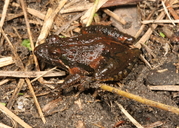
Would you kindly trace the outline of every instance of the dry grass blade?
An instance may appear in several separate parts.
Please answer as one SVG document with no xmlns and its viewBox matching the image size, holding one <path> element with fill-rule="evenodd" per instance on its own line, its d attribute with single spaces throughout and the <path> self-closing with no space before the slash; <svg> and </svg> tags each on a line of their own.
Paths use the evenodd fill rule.
<svg viewBox="0 0 179 128">
<path fill-rule="evenodd" d="M 45 118 L 42 112 L 42 110 L 39 104 L 36 96 L 35 95 L 34 89 L 33 88 L 29 79 L 25 78 L 26 81 L 29 89 L 32 95 L 36 106 L 41 119 L 42 119 L 42 120 L 45 125 L 46 121 Z"/>
<path fill-rule="evenodd" d="M 104 9 L 103 11 L 110 16 L 116 20 L 120 23 L 124 25 L 126 24 L 126 21 L 121 17 L 108 9 Z"/>
<path fill-rule="evenodd" d="M 99 0 L 95 0 L 95 2 L 89 17 L 87 22 L 86 26 L 89 26 L 92 22 L 94 15 L 97 10 L 97 5 L 98 7 Z"/>
<path fill-rule="evenodd" d="M 7 105 L 7 108 L 11 109 L 16 99 L 17 98 L 20 91 L 24 83 L 24 79 L 20 79 L 17 86 L 14 91 L 13 94 L 10 99 Z"/>
<path fill-rule="evenodd" d="M 13 119 L 17 122 L 22 126 L 25 128 L 33 128 L 31 126 L 26 123 L 13 113 L 11 111 L 1 104 L 0 105 L 0 110 L 4 113 L 9 117 Z"/>
<path fill-rule="evenodd" d="M 33 15 L 34 16 L 35 16 L 43 20 L 44 20 L 45 16 L 44 14 L 39 11 L 36 10 L 31 8 L 27 8 L 27 12 Z"/>
<path fill-rule="evenodd" d="M 178 3 L 178 0 L 170 0 L 166 2 L 166 6 L 167 6 L 169 11 L 174 18 L 175 20 L 179 19 L 179 17 L 177 13 L 176 12 L 172 7 L 173 4 Z"/>
<path fill-rule="evenodd" d="M 63 71 L 57 72 L 43 71 L 0 71 L 0 77 L 9 77 L 24 78 L 33 78 L 41 76 L 46 77 L 55 77 L 64 76 L 65 74 L 65 72 Z"/>
<path fill-rule="evenodd" d="M 84 11 L 88 9 L 93 6 L 93 3 L 88 3 L 90 4 L 83 4 L 80 6 L 78 6 L 78 8 L 75 6 L 64 9 L 63 9 L 59 12 L 62 14 L 66 13 L 70 13 L 73 12 L 74 13 L 75 12 Z"/>
<path fill-rule="evenodd" d="M 41 30 L 41 32 L 37 40 L 37 45 L 42 44 L 46 38 L 52 26 L 54 19 L 57 14 L 65 4 L 67 1 L 68 0 L 62 0 L 61 2 L 60 0 L 58 7 L 54 10 L 53 10 L 50 8 L 48 9 L 47 14 L 45 18 L 43 26 Z"/>
<path fill-rule="evenodd" d="M 44 124 L 46 121 L 42 112 L 41 108 L 35 95 L 34 90 L 29 79 L 26 78 L 25 80 L 26 80 L 28 87 L 33 96 L 34 100 L 35 103 L 38 110 L 40 116 Z M 26 6 L 23 0 L 20 0 L 20 2 L 22 6 L 23 11 L 26 23 L 28 33 L 31 45 L 31 48 L 34 49 L 34 44 L 32 39 L 32 35 L 30 29 L 30 27 L 27 15 Z M 37 68 L 38 67 L 37 60 L 35 56 L 34 57 L 35 62 Z M 25 70 L 24 66 L 22 69 L 25 71 Z"/>
<path fill-rule="evenodd" d="M 164 2 L 165 1 L 162 1 L 162 5 L 166 14 L 167 14 L 167 17 L 170 18 L 168 19 L 172 21 L 172 18 L 170 16 L 170 14 L 169 14 Z M 173 22 L 172 23 L 175 27 L 175 23 Z"/>
<path fill-rule="evenodd" d="M 170 91 L 179 91 L 179 86 L 171 85 L 157 85 L 155 86 L 149 86 L 147 87 L 151 90 L 157 90 Z"/>
<path fill-rule="evenodd" d="M 117 89 L 113 87 L 108 86 L 104 84 L 100 84 L 100 88 L 107 91 L 123 96 L 136 101 L 147 105 L 161 109 L 175 113 L 179 115 L 179 108 L 178 108 L 171 106 L 167 105 L 157 102 L 147 99 L 141 97 L 127 92 Z"/>
<path fill-rule="evenodd" d="M 149 39 L 151 34 L 152 34 L 153 30 L 158 26 L 155 24 L 153 24 L 151 29 L 150 27 L 147 31 L 142 37 L 135 45 L 137 48 L 141 48 L 141 44 L 143 44 Z M 160 20 L 164 18 L 165 14 L 164 12 L 161 12 L 159 16 L 158 16 L 156 20 Z"/>
<path fill-rule="evenodd" d="M 179 23 L 179 20 L 145 20 L 140 23 L 146 24 L 150 24 L 151 23 L 155 24 L 168 23 Z"/>
<path fill-rule="evenodd" d="M 145 26 L 146 25 L 142 24 L 139 30 L 135 35 L 136 40 L 141 34 L 144 30 Z M 156 10 L 157 9 L 153 9 L 149 15 L 147 16 L 146 20 L 149 20 L 155 12 Z"/>
<path fill-rule="evenodd" d="M 126 117 L 138 128 L 145 128 L 135 120 L 123 107 L 123 106 L 116 101 L 115 103 L 116 103 Z"/>
<path fill-rule="evenodd" d="M 81 17 L 85 12 L 86 11 L 83 12 L 79 14 L 78 14 L 68 22 L 63 25 L 55 34 L 58 35 L 64 30 L 66 30 L 71 24 L 73 22 Z"/>
<path fill-rule="evenodd" d="M 5 80 L 0 81 L 0 86 L 10 81 L 9 79 L 5 79 Z"/>
<path fill-rule="evenodd" d="M 26 11 L 27 6 L 26 6 L 24 1 L 22 0 L 20 0 L 22 7 L 22 8 L 24 15 L 27 28 L 28 35 L 30 40 L 32 50 L 34 50 L 34 45 L 32 35 L 30 28 L 30 26 L 27 14 L 27 9 Z"/>
<path fill-rule="evenodd" d="M 5 3 L 3 9 L 2 15 L 0 23 L 0 24 L 1 29 L 4 23 L 7 11 L 7 10 L 10 0 L 6 0 L 4 1 Z"/>
<path fill-rule="evenodd" d="M 86 24 L 88 20 L 93 9 L 93 5 L 91 8 L 89 8 L 87 12 L 81 17 L 81 21 L 85 24 Z M 97 7 L 96 6 L 96 11 L 105 3 L 108 1 L 106 0 L 100 0 Z"/>
<path fill-rule="evenodd" d="M 0 128 L 13 128 L 2 123 L 0 123 Z"/>
<path fill-rule="evenodd" d="M 17 54 L 17 52 L 8 38 L 2 29 L 1 30 L 1 31 L 3 35 L 7 41 L 10 46 L 14 56 L 15 56 L 15 58 L 17 66 L 18 66 L 23 70 L 25 71 L 25 68 L 21 60 Z M 32 94 L 37 108 L 39 113 L 42 118 L 43 122 L 45 122 L 45 118 L 44 117 L 41 109 L 36 97 L 33 89 L 29 79 L 26 79 L 26 81 L 30 90 Z"/>
<path fill-rule="evenodd" d="M 9 21 L 19 17 L 23 16 L 23 13 L 18 13 L 20 14 L 7 14 L 6 19 L 5 21 Z M 1 17 L 2 17 L 1 13 L 0 16 Z"/>
<path fill-rule="evenodd" d="M 10 46 L 12 52 L 14 56 L 14 60 L 17 66 L 24 70 L 24 66 L 21 60 L 17 54 L 17 52 L 15 48 L 14 47 L 5 33 L 2 28 L 0 28 L 3 35 L 7 41 Z"/>
<path fill-rule="evenodd" d="M 156 128 L 163 125 L 165 123 L 161 121 L 158 121 L 150 124 L 148 124 L 143 127 L 148 128 Z"/>
<path fill-rule="evenodd" d="M 11 58 L 13 57 L 2 57 L 4 58 L 0 58 L 0 67 L 3 67 L 14 63 L 13 59 Z"/>
<path fill-rule="evenodd" d="M 36 78 L 31 81 L 31 83 L 35 81 L 41 77 L 42 77 L 52 71 L 56 69 L 56 67 L 53 68 L 49 70 L 50 71 L 45 72 L 41 75 L 40 75 Z"/>
<path fill-rule="evenodd" d="M 136 2 L 140 2 L 143 0 L 109 0 L 101 7 L 103 8 L 115 6 L 122 5 L 130 5 L 138 3 Z"/>
</svg>

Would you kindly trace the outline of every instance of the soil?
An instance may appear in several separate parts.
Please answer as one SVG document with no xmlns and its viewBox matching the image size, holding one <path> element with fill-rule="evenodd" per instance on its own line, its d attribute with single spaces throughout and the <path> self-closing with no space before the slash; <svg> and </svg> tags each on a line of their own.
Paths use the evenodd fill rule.
<svg viewBox="0 0 179 128">
<path fill-rule="evenodd" d="M 59 92 L 49 88 L 45 84 L 41 84 L 37 81 L 32 84 L 36 94 L 48 93 L 43 95 L 37 96 L 39 104 L 43 108 L 46 121 L 45 124 L 42 122 L 29 90 L 25 83 L 20 91 L 23 95 L 18 96 L 10 110 L 32 127 L 37 128 L 110 128 L 118 127 L 121 128 L 135 128 L 134 124 L 122 113 L 116 102 L 122 105 L 133 118 L 138 121 L 141 125 L 146 127 L 169 128 L 175 128 L 179 127 L 179 115 L 163 110 L 149 106 L 115 94 L 110 92 L 105 91 L 98 88 L 89 88 L 79 94 L 79 90 L 75 87 L 67 93 L 63 95 L 59 95 Z M 172 91 L 154 91 L 149 89 L 149 86 L 162 85 L 178 85 L 179 76 L 176 72 L 176 68 L 173 64 L 178 62 L 178 51 L 172 51 L 172 49 L 165 55 L 164 45 L 156 41 L 152 41 L 155 43 L 148 42 L 147 46 L 156 54 L 156 58 L 152 58 L 142 49 L 144 55 L 151 64 L 153 69 L 149 68 L 141 59 L 130 74 L 119 83 L 110 84 L 110 85 L 130 93 L 158 102 L 176 107 L 179 107 L 179 96 L 178 92 Z M 19 17 L 5 22 L 3 28 L 8 35 L 11 42 L 12 42 L 24 64 L 28 63 L 31 53 L 28 49 L 20 45 L 22 40 L 23 39 L 28 39 L 27 29 L 24 21 L 24 17 Z M 18 84 L 19 78 L 10 78 L 10 82 L 0 85 L 0 103 L 8 104 L 14 90 Z M 1 56 L 13 56 L 10 47 L 2 36 L 0 44 L 0 50 Z M 7 115 L 0 111 L 0 122 L 9 126 L 21 128 L 22 126 L 16 123 L 7 116 Z M 40 3 L 31 0 L 27 3 L 29 7 L 39 10 L 47 10 L 48 6 L 53 5 L 52 3 L 45 7 L 48 1 L 44 1 Z M 41 30 L 41 26 L 36 24 L 31 24 L 31 30 L 35 42 Z M 14 64 L 1 68 L 2 71 L 14 71 L 20 69 Z M 8 13 L 15 13 L 15 11 L 21 12 L 22 10 L 10 3 L 8 10 Z M 18 31 L 22 38 L 19 40 L 12 27 L 15 27 Z M 58 81 L 61 77 L 57 78 L 46 78 L 45 81 Z M 28 66 L 28 70 L 35 70 L 34 64 Z M 2 12 L 4 1 L 0 1 L 1 12 Z M 64 20 L 68 20 L 66 15 L 62 15 Z M 0 80 L 8 79 L 6 77 L 2 77 L 1 75 Z M 157 71 L 167 69 L 167 70 L 161 73 Z M 29 14 L 30 20 L 35 18 Z M 51 68 L 47 64 L 44 69 Z M 20 103 L 24 104 L 21 107 Z M 56 84 L 51 86 L 57 86 Z M 13 2 L 18 2 L 14 0 Z"/>
</svg>

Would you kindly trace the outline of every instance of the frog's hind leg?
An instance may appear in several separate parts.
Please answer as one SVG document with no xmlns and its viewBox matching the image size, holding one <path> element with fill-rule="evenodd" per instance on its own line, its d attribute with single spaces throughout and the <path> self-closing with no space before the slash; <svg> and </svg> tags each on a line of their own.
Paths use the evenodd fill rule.
<svg viewBox="0 0 179 128">
<path fill-rule="evenodd" d="M 113 72 L 118 72 L 117 69 L 116 65 L 117 66 L 119 65 L 117 60 L 116 60 L 112 58 L 111 58 L 107 60 L 109 61 L 108 62 L 102 66 L 99 67 L 98 70 L 94 75 L 96 80 L 99 81 L 114 81 L 122 79 L 121 76 L 116 75 L 115 77 L 114 75 L 115 73 Z"/>
</svg>

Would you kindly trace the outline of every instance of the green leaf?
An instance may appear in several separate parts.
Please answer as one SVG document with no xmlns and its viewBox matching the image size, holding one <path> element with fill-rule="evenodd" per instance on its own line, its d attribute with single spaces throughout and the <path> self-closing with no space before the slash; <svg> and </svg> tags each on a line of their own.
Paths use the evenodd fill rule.
<svg viewBox="0 0 179 128">
<path fill-rule="evenodd" d="M 30 45 L 30 40 L 28 39 L 24 39 L 21 44 L 22 46 L 26 47 L 31 51 L 32 51 L 31 44 Z"/>
<path fill-rule="evenodd" d="M 0 102 L 0 104 L 4 105 L 5 107 L 6 105 L 6 103 L 4 103 Z"/>
<path fill-rule="evenodd" d="M 18 93 L 18 95 L 22 95 L 21 96 L 25 94 L 23 93 Z"/>
<path fill-rule="evenodd" d="M 161 37 L 165 38 L 165 34 L 161 32 L 159 33 Z"/>
<path fill-rule="evenodd" d="M 65 36 L 61 35 L 58 37 L 63 38 L 67 38 Z"/>
<path fill-rule="evenodd" d="M 96 13 L 95 12 L 94 17 L 99 15 Z"/>
</svg>

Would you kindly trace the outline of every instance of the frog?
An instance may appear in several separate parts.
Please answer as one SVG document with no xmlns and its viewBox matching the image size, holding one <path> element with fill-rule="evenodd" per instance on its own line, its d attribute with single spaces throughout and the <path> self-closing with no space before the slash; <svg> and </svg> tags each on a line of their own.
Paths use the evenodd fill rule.
<svg viewBox="0 0 179 128">
<path fill-rule="evenodd" d="M 68 75 L 64 79 L 64 83 L 59 87 L 62 89 L 66 89 L 77 84 L 84 86 L 84 84 L 88 83 L 92 83 L 96 81 L 99 83 L 102 82 L 115 81 L 119 81 L 126 77 L 131 71 L 136 63 L 141 53 L 140 49 L 131 47 L 135 42 L 135 38 L 116 29 L 110 26 L 98 25 L 92 25 L 88 27 L 82 27 L 80 33 L 75 36 L 71 37 L 61 38 L 57 35 L 52 35 L 47 38 L 45 43 L 39 45 L 35 48 L 34 53 L 38 59 L 50 64 L 56 66 L 61 69 L 66 71 Z"/>
</svg>

